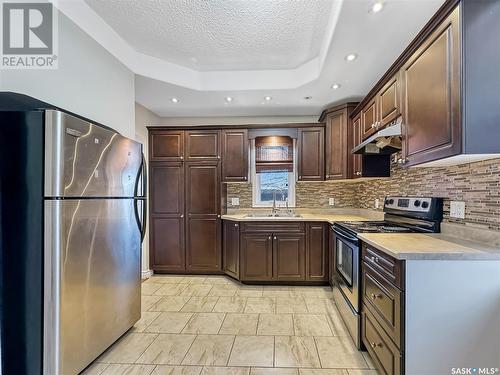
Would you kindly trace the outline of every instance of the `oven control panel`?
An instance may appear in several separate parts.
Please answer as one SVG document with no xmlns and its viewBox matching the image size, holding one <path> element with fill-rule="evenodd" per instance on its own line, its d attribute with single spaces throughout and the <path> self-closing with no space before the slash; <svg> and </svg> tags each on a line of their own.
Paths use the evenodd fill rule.
<svg viewBox="0 0 500 375">
<path fill-rule="evenodd" d="M 434 207 L 433 201 L 437 198 L 423 197 L 386 197 L 384 205 L 384 209 L 396 210 L 397 211 L 412 212 L 429 213 Z"/>
</svg>

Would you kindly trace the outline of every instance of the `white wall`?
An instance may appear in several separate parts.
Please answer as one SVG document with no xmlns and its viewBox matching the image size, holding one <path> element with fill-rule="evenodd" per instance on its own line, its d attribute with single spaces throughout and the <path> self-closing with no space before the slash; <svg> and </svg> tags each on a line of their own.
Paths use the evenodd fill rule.
<svg viewBox="0 0 500 375">
<path fill-rule="evenodd" d="M 111 127 L 128 137 L 134 137 L 135 133 L 134 105 L 135 101 L 134 80 L 134 74 L 59 11 L 59 62 L 58 69 L 52 70 L 6 70 L 0 71 L 0 91 L 12 91 L 29 95 L 78 114 Z"/>
<path fill-rule="evenodd" d="M 135 103 L 135 140 L 143 144 L 143 153 L 148 161 L 148 134 L 146 126 L 153 124 L 159 123 L 160 118 L 150 111 L 138 103 Z M 149 218 L 147 219 L 146 232 L 142 246 L 142 269 L 143 277 L 147 277 L 150 273 L 149 264 Z"/>
</svg>

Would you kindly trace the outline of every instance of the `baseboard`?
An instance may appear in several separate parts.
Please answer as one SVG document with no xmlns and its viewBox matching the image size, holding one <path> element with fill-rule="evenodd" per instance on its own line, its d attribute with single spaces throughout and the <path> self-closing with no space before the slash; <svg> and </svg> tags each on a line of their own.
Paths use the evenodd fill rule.
<svg viewBox="0 0 500 375">
<path fill-rule="evenodd" d="M 153 275 L 153 271 L 151 270 L 143 270 L 141 273 L 141 279 L 143 280 L 147 279 Z"/>
</svg>

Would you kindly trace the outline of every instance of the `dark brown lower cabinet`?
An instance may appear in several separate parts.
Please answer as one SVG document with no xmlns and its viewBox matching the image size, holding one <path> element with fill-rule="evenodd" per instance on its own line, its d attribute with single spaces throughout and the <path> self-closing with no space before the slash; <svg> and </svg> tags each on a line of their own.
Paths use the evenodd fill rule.
<svg viewBox="0 0 500 375">
<path fill-rule="evenodd" d="M 402 357 L 399 350 L 380 326 L 370 311 L 366 309 L 362 312 L 362 340 L 369 353 L 372 360 L 379 371 L 379 373 L 389 375 L 398 375 L 402 374 Z"/>
<path fill-rule="evenodd" d="M 390 375 L 402 375 L 404 356 L 404 324 L 403 320 L 404 314 L 404 261 L 395 259 L 377 249 L 363 243 L 362 248 L 362 332 L 362 342 L 367 349 L 379 373 Z"/>
<path fill-rule="evenodd" d="M 274 254 L 273 265 L 273 275 L 276 280 L 281 281 L 301 281 L 305 280 L 305 253 L 304 234 L 293 234 L 287 233 L 285 234 L 273 234 L 273 250 Z"/>
<path fill-rule="evenodd" d="M 239 269 L 240 241 L 239 223 L 230 221 L 224 221 L 223 230 L 223 267 L 224 273 L 237 279 L 240 277 Z"/>
<path fill-rule="evenodd" d="M 194 217 L 187 218 L 186 233 L 186 271 L 221 271 L 221 263 L 220 228 L 220 221 L 217 217 L 211 218 L 202 217 L 198 218 Z"/>
<path fill-rule="evenodd" d="M 152 217 L 150 226 L 152 230 L 150 242 L 152 246 L 150 254 L 150 263 L 153 270 L 166 272 L 171 271 L 183 271 L 185 267 L 184 227 L 184 218 L 178 217 Z"/>
<path fill-rule="evenodd" d="M 272 234 L 268 233 L 246 233 L 241 235 L 241 239 L 240 243 L 241 247 L 240 253 L 241 257 L 240 262 L 240 279 L 246 281 L 269 281 L 273 280 L 273 245 Z"/>
<path fill-rule="evenodd" d="M 307 223 L 306 230 L 306 236 L 307 240 L 306 247 L 306 271 L 305 279 L 308 281 L 328 281 L 328 226 L 323 223 Z"/>
</svg>

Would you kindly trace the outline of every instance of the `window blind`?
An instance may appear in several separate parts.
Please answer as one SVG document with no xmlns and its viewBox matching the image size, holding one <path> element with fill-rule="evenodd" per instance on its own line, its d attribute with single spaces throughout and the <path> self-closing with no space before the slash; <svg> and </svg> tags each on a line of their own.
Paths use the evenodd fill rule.
<svg viewBox="0 0 500 375">
<path fill-rule="evenodd" d="M 256 137 L 255 139 L 256 159 L 255 157 L 256 165 L 256 173 L 271 172 L 293 172 L 293 138 L 286 136 L 264 136 L 262 137 Z"/>
</svg>

